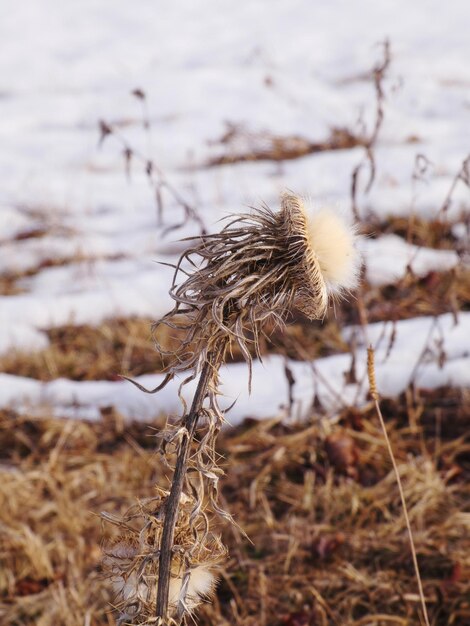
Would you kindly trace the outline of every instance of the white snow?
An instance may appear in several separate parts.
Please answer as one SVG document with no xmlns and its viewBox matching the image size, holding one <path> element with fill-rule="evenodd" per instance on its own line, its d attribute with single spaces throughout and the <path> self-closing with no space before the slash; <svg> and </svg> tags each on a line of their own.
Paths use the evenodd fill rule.
<svg viewBox="0 0 470 626">
<path fill-rule="evenodd" d="M 389 322 L 372 324 L 367 327 L 366 333 L 359 327 L 345 329 L 344 336 L 350 342 L 354 334 L 357 346 L 355 356 L 355 371 L 356 383 L 347 382 L 346 376 L 351 370 L 352 354 L 340 354 L 316 360 L 313 364 L 288 360 L 276 355 L 254 363 L 252 396 L 248 395 L 247 382 L 248 374 L 246 363 L 224 365 L 221 371 L 222 391 L 221 407 L 229 407 L 236 399 L 236 404 L 227 415 L 228 422 L 234 424 L 248 416 L 260 418 L 275 414 L 305 417 L 309 413 L 315 394 L 327 410 L 334 412 L 345 406 L 364 402 L 368 391 L 367 371 L 367 347 L 370 343 L 376 349 L 376 376 L 379 393 L 385 397 L 392 397 L 402 392 L 413 382 L 424 388 L 434 388 L 445 385 L 470 386 L 470 313 L 461 313 L 456 321 L 450 313 L 434 318 L 426 317 L 400 321 L 395 324 Z M 180 381 L 172 381 L 161 391 L 154 395 L 145 394 L 126 381 L 118 382 L 97 381 L 77 382 L 61 379 L 46 383 L 0 373 L 0 407 L 9 407 L 38 414 L 50 412 L 51 407 L 56 414 L 98 420 L 102 408 L 113 406 L 127 418 L 149 419 L 160 413 L 178 415 L 182 411 L 177 391 Z M 146 375 L 135 379 L 150 390 L 162 381 L 162 375 Z M 292 372 L 295 380 L 293 391 L 293 406 L 288 409 L 288 387 L 285 371 L 286 363 Z M 190 400 L 196 383 L 192 381 L 184 389 L 183 396 Z"/>
<path fill-rule="evenodd" d="M 415 276 L 422 277 L 433 271 L 443 271 L 452 269 L 459 264 L 459 257 L 456 251 L 450 250 L 438 250 L 421 247 L 407 243 L 402 238 L 395 235 L 386 235 L 374 240 L 368 239 L 362 240 L 361 245 L 366 267 L 366 278 L 372 285 L 377 286 L 394 283 L 404 277 L 409 267 Z"/>
<path fill-rule="evenodd" d="M 98 119 L 106 119 L 137 151 L 153 159 L 188 203 L 197 208 L 209 231 L 217 228 L 220 217 L 263 201 L 276 206 L 280 192 L 287 188 L 309 197 L 314 206 L 331 205 L 350 213 L 351 172 L 365 157 L 363 148 L 320 153 L 287 162 L 249 162 L 208 168 L 207 161 L 230 150 L 217 140 L 227 131 L 227 123 L 239 125 L 248 135 L 248 143 L 264 133 L 280 136 L 299 135 L 314 142 L 325 140 L 334 126 L 360 130 L 359 117 L 371 133 L 375 117 L 374 87 L 366 75 L 381 56 L 380 42 L 389 37 L 393 61 L 385 84 L 384 122 L 375 152 L 376 177 L 369 194 L 364 193 L 369 173 L 366 162 L 359 176 L 358 203 L 360 215 L 438 217 L 449 221 L 461 249 L 468 245 L 469 188 L 454 179 L 469 152 L 470 78 L 469 6 L 465 0 L 446 5 L 438 0 L 394 3 L 292 0 L 237 2 L 214 0 L 156 3 L 152 0 L 84 0 L 78 4 L 53 0 L 21 3 L 3 0 L 0 8 L 0 275 L 32 274 L 17 281 L 22 293 L 0 297 L 0 353 L 40 350 L 47 346 L 46 329 L 66 324 L 96 324 L 116 316 L 158 317 L 172 305 L 167 292 L 172 271 L 155 262 L 173 262 L 184 247 L 177 239 L 199 232 L 194 222 L 166 236 L 163 229 L 182 220 L 182 209 L 165 193 L 164 227 L 158 225 L 154 193 L 137 158 L 132 160 L 130 181 L 125 177 L 121 144 L 109 136 L 98 150 Z M 468 314 L 462 314 L 455 329 L 450 315 L 436 323 L 424 318 L 397 323 L 400 332 L 389 356 L 378 348 L 378 380 L 383 393 L 397 393 L 413 374 L 421 385 L 468 385 Z M 147 418 L 158 410 L 179 412 L 173 388 L 149 398 L 124 383 L 54 381 L 48 384 L 2 376 L 0 404 L 52 406 L 61 414 L 98 417 L 100 407 L 115 403 L 124 414 Z M 419 248 L 392 234 L 361 242 L 368 280 L 377 287 L 402 279 L 409 267 L 416 276 L 452 269 L 470 258 L 455 251 Z M 255 366 L 255 397 L 246 398 L 244 365 L 228 366 L 223 380 L 228 397 L 241 396 L 231 415 L 236 420 L 245 412 L 261 416 L 287 402 L 282 361 L 275 357 Z M 297 377 L 295 410 L 303 412 L 311 401 L 313 380 L 325 405 L 364 398 L 364 387 L 344 386 L 342 372 L 350 366 L 351 355 L 343 354 L 315 361 L 316 376 L 312 379 L 311 364 L 291 363 Z M 431 327 L 433 340 L 442 331 L 448 361 L 440 368 L 438 347 L 413 371 Z M 142 129 L 142 103 L 129 93 L 138 86 L 147 92 L 146 115 L 151 122 L 150 133 Z M 366 341 L 357 351 L 358 377 L 364 376 Z M 375 342 L 390 326 L 370 325 L 366 334 Z M 413 178 L 417 154 L 427 157 L 426 170 Z M 441 207 L 452 188 L 452 201 L 444 214 Z M 361 335 L 362 330 L 345 329 L 345 336 Z"/>
<path fill-rule="evenodd" d="M 3 354 L 14 351 L 28 352 L 33 351 L 38 351 L 46 348 L 49 344 L 48 336 L 45 333 L 35 329 L 32 325 L 23 323 L 17 321 L 14 323 L 0 326 L 0 354 Z"/>
<path fill-rule="evenodd" d="M 443 200 L 459 165 L 468 153 L 468 139 L 464 131 L 468 118 L 468 59 L 470 47 L 466 31 L 468 8 L 466 1 L 453 2 L 451 11 L 436 0 L 407 4 L 403 0 L 384 6 L 365 0 L 358 6 L 335 0 L 324 6 L 304 0 L 235 4 L 226 0 L 207 0 L 196 5 L 189 0 L 162 5 L 146 0 L 139 2 L 138 8 L 126 0 L 88 0 L 77 5 L 46 0 L 24 8 L 10 0 L 3 0 L 0 12 L 1 57 L 0 62 L 0 172 L 3 176 L 0 198 L 7 206 L 11 202 L 64 210 L 74 213 L 72 222 L 82 223 L 104 205 L 113 211 L 152 214 L 153 201 L 144 179 L 136 174 L 130 186 L 122 174 L 120 148 L 111 142 L 98 154 L 96 121 L 102 117 L 120 124 L 120 129 L 139 149 L 153 154 L 161 167 L 193 198 L 200 198 L 204 213 L 236 209 L 246 201 L 274 199 L 276 189 L 286 187 L 313 194 L 317 200 L 348 202 L 351 162 L 358 163 L 362 150 L 311 156 L 301 165 L 248 164 L 242 167 L 182 172 L 180 168 L 199 164 L 221 149 L 208 144 L 224 132 L 226 121 L 243 124 L 253 131 L 299 134 L 318 141 L 329 135 L 330 126 L 353 126 L 361 112 L 370 130 L 375 108 L 372 85 L 360 79 L 380 57 L 378 42 L 390 37 L 393 58 L 382 140 L 377 156 L 378 182 L 370 197 L 374 211 L 407 211 L 412 198 L 411 173 L 416 153 L 425 153 L 432 162 L 431 181 L 420 185 L 415 209 L 429 213 Z M 151 142 L 142 130 L 140 103 L 128 93 L 137 86 L 148 92 L 148 114 L 153 123 Z M 457 186 L 455 209 L 465 200 L 468 211 L 468 190 Z M 265 172 L 270 172 L 269 198 L 266 193 Z M 412 135 L 419 143 L 404 143 Z"/>
<path fill-rule="evenodd" d="M 170 255 L 155 255 L 154 259 L 143 252 L 138 259 L 99 260 L 93 259 L 58 267 L 45 268 L 38 275 L 18 281 L 18 286 L 27 292 L 9 296 L 0 296 L 0 355 L 15 346 L 15 337 L 21 338 L 17 345 L 18 349 L 31 351 L 41 349 L 47 344 L 47 337 L 41 331 L 54 327 L 70 324 L 82 324 L 97 325 L 107 319 L 114 317 L 139 316 L 157 319 L 173 306 L 168 293 L 172 270 L 158 266 L 155 259 L 163 259 L 167 262 L 175 262 L 177 257 Z M 423 276 L 432 271 L 443 271 L 455 267 L 459 261 L 457 253 L 453 251 L 420 248 L 407 243 L 397 236 L 389 235 L 373 240 L 362 240 L 361 247 L 367 268 L 366 277 L 372 284 L 378 286 L 395 282 L 405 276 L 408 265 L 417 276 Z"/>
</svg>

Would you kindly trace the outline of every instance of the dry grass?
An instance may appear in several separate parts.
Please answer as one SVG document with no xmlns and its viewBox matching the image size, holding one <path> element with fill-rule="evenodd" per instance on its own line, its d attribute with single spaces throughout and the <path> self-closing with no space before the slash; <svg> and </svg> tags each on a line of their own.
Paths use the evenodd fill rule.
<svg viewBox="0 0 470 626">
<path fill-rule="evenodd" d="M 258 423 L 248 421 L 235 431 L 227 431 L 219 444 L 224 466 L 223 501 L 253 543 L 247 543 L 231 525 L 221 528 L 230 553 L 214 603 L 201 609 L 199 624 L 215 624 L 312 626 L 335 624 L 356 626 L 417 625 L 419 604 L 399 498 L 382 437 L 371 407 L 343 414 L 337 426 L 315 420 L 305 425 L 281 425 L 275 420 Z M 115 624 L 107 582 L 102 577 L 100 559 L 103 530 L 97 515 L 101 510 L 120 514 L 139 497 L 147 497 L 165 482 L 153 435 L 161 423 L 124 425 L 116 414 L 96 424 L 55 420 L 34 420 L 3 412 L 0 422 L 2 477 L 0 492 L 0 523 L 2 531 L 0 590 L 0 623 L 11 626 L 97 626 Z M 382 402 L 405 489 L 432 626 L 467 625 L 470 619 L 470 567 L 468 537 L 470 530 L 470 442 L 468 433 L 470 400 L 468 393 L 449 389 L 418 395 L 410 392 L 396 401 Z M 107 540 L 114 528 L 106 526 Z"/>
<path fill-rule="evenodd" d="M 458 311 L 468 310 L 470 305 L 470 269 L 463 267 L 459 267 L 453 270 L 442 272 L 431 272 L 423 278 L 418 278 L 408 273 L 404 278 L 397 283 L 379 288 L 373 288 L 368 285 L 363 286 L 363 298 L 362 303 L 367 313 L 367 317 L 370 322 L 390 320 L 408 319 L 412 317 L 426 315 L 438 315 L 449 312 L 458 315 Z M 357 311 L 353 313 L 346 323 L 357 323 L 360 319 Z"/>
<path fill-rule="evenodd" d="M 87 424 L 47 420 L 43 422 L 24 420 L 9 414 L 3 414 L 1 420 L 2 477 L 1 500 L 2 551 L 0 624 L 34 624 L 39 626 L 67 624 L 82 625 L 92 616 L 90 624 L 114 622 L 106 617 L 110 597 L 100 579 L 101 529 L 97 515 L 102 508 L 122 510 L 158 479 L 152 453 L 139 453 L 139 445 L 132 445 L 132 429 L 124 431 L 116 420 L 97 429 Z"/>
<path fill-rule="evenodd" d="M 241 162 L 250 162 L 263 160 L 282 161 L 300 158 L 315 153 L 327 151 L 343 150 L 366 145 L 367 140 L 363 137 L 356 135 L 346 128 L 332 128 L 329 137 L 322 141 L 315 142 L 299 135 L 287 136 L 281 136 L 266 132 L 256 132 L 250 131 L 239 125 L 228 124 L 227 130 L 222 137 L 212 144 L 223 146 L 224 153 L 208 160 L 207 165 L 212 166 L 231 164 Z"/>
<path fill-rule="evenodd" d="M 361 224 L 361 229 L 363 233 L 370 237 L 375 237 L 387 234 L 394 234 L 400 236 L 409 243 L 419 246 L 440 249 L 446 249 L 455 250 L 459 244 L 459 240 L 453 235 L 452 230 L 454 223 L 443 219 L 424 219 L 416 215 L 412 215 L 406 217 L 396 216 L 390 217 L 385 221 L 372 216 L 365 222 Z M 465 221 L 463 215 L 461 221 Z"/>
<path fill-rule="evenodd" d="M 131 318 L 122 319 L 116 318 L 105 322 L 95 327 L 84 325 L 79 326 L 69 325 L 51 329 L 47 333 L 50 343 L 47 349 L 33 353 L 12 352 L 0 358 L 0 369 L 5 372 L 46 381 L 61 377 L 65 377 L 75 380 L 116 380 L 121 373 L 129 373 L 133 376 L 160 370 L 161 365 L 151 347 L 151 319 Z"/>
<path fill-rule="evenodd" d="M 46 259 L 34 268 L 26 270 L 5 272 L 0 274 L 0 295 L 7 296 L 18 295 L 27 291 L 21 284 L 22 280 L 30 278 L 38 274 L 44 269 L 51 267 L 58 267 L 68 264 L 67 260 L 57 258 L 55 259 Z"/>
<path fill-rule="evenodd" d="M 0 273 L 0 295 L 5 296 L 10 296 L 29 292 L 22 282 L 39 274 L 43 270 L 48 268 L 59 267 L 86 262 L 93 263 L 94 258 L 79 253 L 75 253 L 67 257 L 53 257 L 45 258 L 35 266 L 25 270 L 9 271 Z M 107 260 L 119 260 L 125 257 L 120 254 L 115 254 L 107 257 Z M 21 255 L 21 249 L 17 249 L 16 254 Z"/>
</svg>

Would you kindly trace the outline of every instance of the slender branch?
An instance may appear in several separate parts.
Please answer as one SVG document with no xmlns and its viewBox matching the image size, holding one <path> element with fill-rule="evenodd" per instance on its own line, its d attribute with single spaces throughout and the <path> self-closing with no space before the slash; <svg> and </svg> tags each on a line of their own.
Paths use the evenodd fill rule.
<svg viewBox="0 0 470 626">
<path fill-rule="evenodd" d="M 161 619 L 163 623 L 166 623 L 168 608 L 169 585 L 170 581 L 172 553 L 174 534 L 180 499 L 186 474 L 190 445 L 194 435 L 203 402 L 207 394 L 208 386 L 213 373 L 214 361 L 213 355 L 209 355 L 203 367 L 189 413 L 185 417 L 183 423 L 185 430 L 180 442 L 177 460 L 170 493 L 166 505 L 165 516 L 160 548 L 156 610 L 156 617 Z"/>
</svg>

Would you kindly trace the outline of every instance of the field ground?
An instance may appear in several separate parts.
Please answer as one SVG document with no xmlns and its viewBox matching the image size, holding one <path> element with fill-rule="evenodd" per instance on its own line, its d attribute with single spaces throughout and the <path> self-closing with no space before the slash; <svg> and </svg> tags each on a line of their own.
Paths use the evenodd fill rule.
<svg viewBox="0 0 470 626">
<path fill-rule="evenodd" d="M 400 502 L 391 467 L 373 408 L 344 411 L 335 425 L 314 416 L 307 424 L 282 425 L 279 420 L 249 421 L 225 433 L 219 444 L 225 475 L 222 484 L 222 501 L 252 542 L 243 538 L 238 527 L 217 523 L 230 552 L 222 567 L 215 602 L 201 608 L 199 624 L 215 624 L 312 626 L 321 625 L 410 625 L 419 623 L 419 602 Z M 0 423 L 1 460 L 3 469 L 0 514 L 2 528 L 1 623 L 16 626 L 78 626 L 115 625 L 108 585 L 101 568 L 101 547 L 113 538 L 113 527 L 99 522 L 99 512 L 122 513 L 137 498 L 150 497 L 157 483 L 164 487 L 166 471 L 155 451 L 159 423 L 126 423 L 112 411 L 98 424 L 55 419 L 34 420 L 3 411 Z M 468 434 L 470 398 L 467 391 L 439 389 L 433 392 L 412 393 L 382 404 L 404 485 L 431 623 L 436 626 L 469 624 L 470 565 L 468 552 L 470 453 Z"/>
<path fill-rule="evenodd" d="M 120 379 L 126 374 L 151 387 L 160 383 L 166 362 L 155 353 L 151 325 L 171 308 L 169 267 L 188 244 L 180 239 L 219 228 L 221 217 L 265 202 L 274 209 L 286 188 L 306 198 L 309 212 L 328 204 L 357 220 L 364 263 L 359 290 L 331 306 L 326 321 L 310 323 L 294 311 L 285 331 L 269 329 L 261 344 L 263 363 L 254 363 L 253 395 L 247 396 L 247 369 L 237 349 L 220 372 L 225 404 L 237 399 L 217 446 L 225 474 L 220 481 L 222 505 L 231 512 L 238 526 L 213 521 L 228 548 L 213 603 L 205 603 L 194 619 L 203 626 L 411 626 L 424 625 L 398 490 L 365 376 L 368 343 L 374 344 L 381 404 L 404 486 L 431 626 L 470 625 L 470 210 L 468 1 L 359 3 L 278 0 L 260 13 L 263 2 L 204 1 L 204 9 L 190 0 L 158 6 L 153 1 L 85 0 L 79 4 L 46 0 L 27 7 L 5 0 L 0 9 L 0 390 L 0 626 L 116 626 L 118 617 L 102 565 L 102 551 L 119 532 L 100 518 L 101 511 L 117 515 L 168 484 L 170 472 L 158 452 L 158 433 L 165 421 L 181 413 L 176 384 L 151 397 Z M 158 336 L 171 350 L 178 336 Z"/>
<path fill-rule="evenodd" d="M 419 624 L 419 599 L 399 497 L 383 437 L 372 404 L 340 410 L 332 422 L 320 405 L 313 407 L 307 421 L 275 418 L 258 421 L 247 418 L 236 428 L 227 428 L 220 441 L 221 466 L 227 474 L 222 480 L 222 502 L 241 528 L 215 521 L 228 548 L 228 562 L 222 563 L 215 601 L 199 610 L 199 624 L 316 626 L 321 625 L 367 626 Z M 109 587 L 101 566 L 102 550 L 119 532 L 98 520 L 100 511 L 121 515 L 136 499 L 152 496 L 156 486 L 168 485 L 168 474 L 157 452 L 157 435 L 164 418 L 148 423 L 126 421 L 114 407 L 107 407 L 100 422 L 73 421 L 56 418 L 34 418 L 7 409 L 1 412 L 0 441 L 2 475 L 0 517 L 3 534 L 0 621 L 11 626 L 100 626 L 116 624 Z M 381 402 L 405 489 L 429 613 L 433 626 L 464 625 L 470 621 L 470 566 L 468 546 L 470 523 L 470 391 L 452 387 L 424 390 L 411 385 L 402 395 Z M 341 303 L 327 323 L 310 324 L 297 315 L 284 333 L 277 331 L 263 343 L 263 354 L 275 352 L 294 358 L 324 357 L 349 349 L 339 329 L 359 321 L 364 306 L 370 321 L 465 311 L 470 306 L 468 272 L 465 268 L 421 278 L 410 275 L 399 285 L 375 288 L 365 282 L 354 304 Z M 66 377 L 77 380 L 113 379 L 121 370 L 135 376 L 160 369 L 151 344 L 151 320 L 142 318 L 115 319 L 98 326 L 67 326 L 49 330 L 49 347 L 34 354 L 17 353 L 1 360 L 4 371 L 44 380 Z M 435 225 L 427 231 L 420 226 L 420 238 L 435 237 Z"/>
</svg>

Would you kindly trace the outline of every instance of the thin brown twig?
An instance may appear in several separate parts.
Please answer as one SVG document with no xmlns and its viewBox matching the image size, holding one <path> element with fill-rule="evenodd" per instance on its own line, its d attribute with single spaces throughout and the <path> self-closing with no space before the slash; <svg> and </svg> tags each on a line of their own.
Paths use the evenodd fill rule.
<svg viewBox="0 0 470 626">
<path fill-rule="evenodd" d="M 197 209 L 189 204 L 174 185 L 172 185 L 162 170 L 153 159 L 149 157 L 131 145 L 123 134 L 113 125 L 103 120 L 99 121 L 100 138 L 98 144 L 100 148 L 103 144 L 104 140 L 108 137 L 113 137 L 121 145 L 127 178 L 131 178 L 130 177 L 132 159 L 136 159 L 143 164 L 145 174 L 151 187 L 154 191 L 157 208 L 157 214 L 159 226 L 162 226 L 163 214 L 163 204 L 162 191 L 166 190 L 176 204 L 181 207 L 184 213 L 184 218 L 183 222 L 169 226 L 164 230 L 165 234 L 182 227 L 189 220 L 195 222 L 199 227 L 201 234 L 206 232 L 205 224 Z"/>
<path fill-rule="evenodd" d="M 410 548 L 417 581 L 418 588 L 424 619 L 426 626 L 430 625 L 422 583 L 419 568 L 412 530 L 409 518 L 408 511 L 403 488 L 398 468 L 379 403 L 379 396 L 376 383 L 374 357 L 374 349 L 370 345 L 368 348 L 367 369 L 369 381 L 370 392 L 381 426 L 390 458 L 392 463 L 398 487 L 410 544 Z"/>
<path fill-rule="evenodd" d="M 444 224 L 448 221 L 448 212 L 452 203 L 454 193 L 459 181 L 463 182 L 467 187 L 470 187 L 470 153 L 462 162 L 460 167 L 452 180 L 450 187 L 441 206 L 434 219 L 437 222 Z M 427 171 L 427 167 L 432 163 L 425 156 L 418 154 L 415 160 L 415 170 L 412 177 L 413 186 L 416 180 L 421 180 L 422 175 Z M 412 267 L 413 263 L 424 246 L 424 243 L 417 245 L 408 263 L 405 275 L 401 279 L 399 285 L 406 280 L 408 276 L 413 276 Z M 407 241 L 410 239 L 411 227 L 408 226 Z"/>
<path fill-rule="evenodd" d="M 383 58 L 373 68 L 371 72 L 371 77 L 373 81 L 376 96 L 375 101 L 376 108 L 374 125 L 370 137 L 363 142 L 365 153 L 363 159 L 354 169 L 351 176 L 351 182 L 350 191 L 352 211 L 355 219 L 359 221 L 359 212 L 357 200 L 359 185 L 359 176 L 362 169 L 365 164 L 369 164 L 369 177 L 364 189 L 365 194 L 369 193 L 375 180 L 376 174 L 376 164 L 374 151 L 383 122 L 384 118 L 384 112 L 385 92 L 383 86 L 384 81 L 387 75 L 392 59 L 389 40 L 387 39 L 382 43 L 383 49 Z"/>
<path fill-rule="evenodd" d="M 470 187 L 470 153 L 462 162 L 461 166 L 454 178 L 442 205 L 439 211 L 438 218 L 439 220 L 440 215 L 443 215 L 445 221 L 447 218 L 448 212 L 452 202 L 452 197 L 455 190 L 460 180 L 468 187 Z"/>
</svg>

